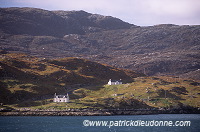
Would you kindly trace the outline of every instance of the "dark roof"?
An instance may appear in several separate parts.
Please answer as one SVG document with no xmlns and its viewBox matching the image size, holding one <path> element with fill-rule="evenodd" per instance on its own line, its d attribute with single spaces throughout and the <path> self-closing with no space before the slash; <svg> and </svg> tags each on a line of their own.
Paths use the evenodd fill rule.
<svg viewBox="0 0 200 132">
<path fill-rule="evenodd" d="M 56 97 L 61 98 L 67 98 L 67 95 L 56 95 Z"/>
<path fill-rule="evenodd" d="M 111 82 L 118 82 L 116 81 L 121 82 L 122 82 L 122 80 L 111 80 Z"/>
</svg>

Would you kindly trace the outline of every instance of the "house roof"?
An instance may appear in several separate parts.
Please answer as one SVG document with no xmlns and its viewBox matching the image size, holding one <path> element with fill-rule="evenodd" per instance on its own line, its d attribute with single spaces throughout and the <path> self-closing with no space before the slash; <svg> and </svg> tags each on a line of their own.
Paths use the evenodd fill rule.
<svg viewBox="0 0 200 132">
<path fill-rule="evenodd" d="M 67 98 L 67 95 L 56 95 L 57 98 Z"/>
<path fill-rule="evenodd" d="M 110 78 L 111 82 L 122 82 L 122 80 L 111 80 Z"/>
</svg>

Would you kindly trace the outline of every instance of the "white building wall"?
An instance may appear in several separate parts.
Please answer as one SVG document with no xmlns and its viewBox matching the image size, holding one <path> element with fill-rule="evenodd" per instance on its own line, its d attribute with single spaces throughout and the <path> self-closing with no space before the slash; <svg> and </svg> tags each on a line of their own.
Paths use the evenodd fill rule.
<svg viewBox="0 0 200 132">
<path fill-rule="evenodd" d="M 66 102 L 69 102 L 69 98 L 66 98 Z"/>
<path fill-rule="evenodd" d="M 118 85 L 123 83 L 120 81 L 118 81 L 112 82 L 111 78 L 108 82 L 108 85 Z"/>
<path fill-rule="evenodd" d="M 53 102 L 69 102 L 69 98 L 68 93 L 67 96 L 62 97 L 64 98 L 58 98 L 58 96 L 55 96 L 53 100 Z"/>
<path fill-rule="evenodd" d="M 111 80 L 109 80 L 108 85 L 113 85 Z"/>
<path fill-rule="evenodd" d="M 54 102 L 66 102 L 66 98 L 54 98 Z"/>
</svg>

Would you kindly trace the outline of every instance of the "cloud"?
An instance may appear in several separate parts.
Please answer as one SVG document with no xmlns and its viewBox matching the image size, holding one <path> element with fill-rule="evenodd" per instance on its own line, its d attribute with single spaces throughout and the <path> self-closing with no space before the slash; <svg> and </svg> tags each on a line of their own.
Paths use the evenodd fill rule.
<svg viewBox="0 0 200 132">
<path fill-rule="evenodd" d="M 46 9 L 51 10 L 84 10 L 88 12 L 93 13 L 112 16 L 117 17 L 125 21 L 138 25 L 153 25 L 162 23 L 185 24 L 200 24 L 200 0 L 47 0 L 10 0 L 10 3 L 6 0 L 0 0 L 8 2 L 4 2 L 4 6 L 10 6 L 14 5 L 30 7 L 34 7 Z"/>
</svg>

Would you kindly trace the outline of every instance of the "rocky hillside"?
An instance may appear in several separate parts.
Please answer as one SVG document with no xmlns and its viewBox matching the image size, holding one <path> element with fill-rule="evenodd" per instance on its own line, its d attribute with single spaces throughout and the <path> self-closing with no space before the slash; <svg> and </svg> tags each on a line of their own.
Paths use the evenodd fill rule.
<svg viewBox="0 0 200 132">
<path fill-rule="evenodd" d="M 160 25 L 145 27 L 141 27 L 130 24 L 113 17 L 87 13 L 83 11 L 50 11 L 32 8 L 1 8 L 0 11 L 0 47 L 6 51 L 19 52 L 23 52 L 32 55 L 45 58 L 81 57 L 90 60 L 108 64 L 117 67 L 130 69 L 150 75 L 174 75 L 199 80 L 200 59 L 200 26 L 181 26 L 169 24 Z"/>
<path fill-rule="evenodd" d="M 70 94 L 74 90 L 80 87 L 86 86 L 97 85 L 103 85 L 107 83 L 110 78 L 115 79 L 122 79 L 124 83 L 128 82 L 132 82 L 134 77 L 143 76 L 145 75 L 128 70 L 124 70 L 115 68 L 107 65 L 94 62 L 83 59 L 75 58 L 50 59 L 44 59 L 38 58 L 23 54 L 17 54 L 13 53 L 11 54 L 1 54 L 0 57 L 0 103 L 15 103 L 22 102 L 28 100 L 36 100 L 40 99 L 51 98 L 56 93 L 65 93 L 69 92 Z"/>
<path fill-rule="evenodd" d="M 119 19 L 108 16 L 104 16 L 95 14 L 91 14 L 84 11 L 50 11 L 34 8 L 2 8 L 0 9 L 1 19 L 0 18 L 1 26 L 1 30 L 6 33 L 11 34 L 25 34 L 35 36 L 51 36 L 62 37 L 67 34 L 84 34 L 87 32 L 92 32 L 117 29 L 129 28 L 134 25 L 129 24 L 124 22 Z"/>
</svg>

